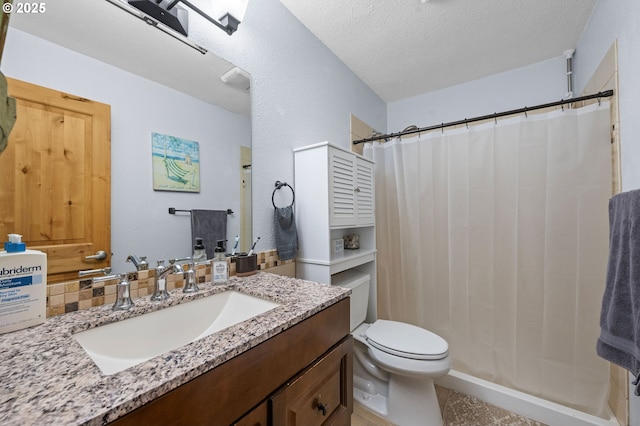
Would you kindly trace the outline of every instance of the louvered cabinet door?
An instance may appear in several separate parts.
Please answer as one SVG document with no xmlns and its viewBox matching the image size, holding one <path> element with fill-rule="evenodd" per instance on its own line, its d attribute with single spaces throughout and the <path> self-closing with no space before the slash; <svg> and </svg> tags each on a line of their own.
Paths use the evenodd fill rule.
<svg viewBox="0 0 640 426">
<path fill-rule="evenodd" d="M 358 157 L 356 158 L 355 185 L 356 221 L 357 226 L 373 225 L 375 221 L 374 209 L 374 171 L 372 163 Z"/>
<path fill-rule="evenodd" d="M 330 147 L 329 151 L 329 166 L 330 170 L 329 177 L 329 218 L 331 227 L 355 226 L 356 222 L 355 159 L 357 158 L 353 155 Z"/>
</svg>

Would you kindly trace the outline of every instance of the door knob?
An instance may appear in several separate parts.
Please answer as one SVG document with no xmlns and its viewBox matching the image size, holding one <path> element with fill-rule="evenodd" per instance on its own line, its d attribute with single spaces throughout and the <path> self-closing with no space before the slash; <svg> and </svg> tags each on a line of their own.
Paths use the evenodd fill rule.
<svg viewBox="0 0 640 426">
<path fill-rule="evenodd" d="M 86 256 L 85 259 L 86 260 L 103 260 L 107 258 L 107 254 L 105 251 L 99 250 L 101 251 L 97 251 L 95 255 Z"/>
</svg>

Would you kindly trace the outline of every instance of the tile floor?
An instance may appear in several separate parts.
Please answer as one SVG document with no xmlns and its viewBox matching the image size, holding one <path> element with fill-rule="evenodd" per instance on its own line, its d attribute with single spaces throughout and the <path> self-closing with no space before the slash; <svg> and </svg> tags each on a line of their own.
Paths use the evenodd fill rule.
<svg viewBox="0 0 640 426">
<path fill-rule="evenodd" d="M 543 424 L 481 401 L 473 397 L 441 387 L 435 386 L 443 417 L 444 426 L 543 426 Z M 393 426 L 393 425 L 364 408 L 360 404 L 355 403 L 351 426 Z"/>
</svg>

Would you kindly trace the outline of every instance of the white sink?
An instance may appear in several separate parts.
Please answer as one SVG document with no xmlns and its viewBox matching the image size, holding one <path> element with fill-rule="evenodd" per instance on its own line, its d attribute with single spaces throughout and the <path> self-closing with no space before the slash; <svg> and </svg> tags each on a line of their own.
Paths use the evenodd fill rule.
<svg viewBox="0 0 640 426">
<path fill-rule="evenodd" d="M 235 291 L 226 291 L 206 297 L 145 314 L 140 316 L 82 331 L 73 336 L 105 375 L 113 374 L 190 343 L 279 306 L 277 303 Z"/>
</svg>

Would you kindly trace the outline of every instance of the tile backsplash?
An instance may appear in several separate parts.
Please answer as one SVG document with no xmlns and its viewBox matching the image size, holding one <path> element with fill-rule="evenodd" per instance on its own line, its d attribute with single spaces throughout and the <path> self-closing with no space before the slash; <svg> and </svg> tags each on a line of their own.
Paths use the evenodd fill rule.
<svg viewBox="0 0 640 426">
<path fill-rule="evenodd" d="M 116 299 L 116 291 L 117 279 L 93 283 L 93 279 L 90 278 L 61 283 L 47 285 L 47 317 L 90 308 L 107 304 L 113 304 Z M 152 268 L 151 270 L 129 272 L 127 278 L 130 284 L 132 299 L 149 295 L 152 290 L 155 272 Z M 293 260 L 280 261 L 276 249 L 257 253 L 258 270 L 263 270 L 293 262 Z M 196 283 L 208 282 L 212 280 L 211 266 L 201 265 L 196 268 Z M 184 287 L 184 277 L 179 274 L 172 274 L 167 277 L 167 290 L 171 290 Z M 229 276 L 235 276 L 235 262 L 229 259 Z"/>
</svg>

